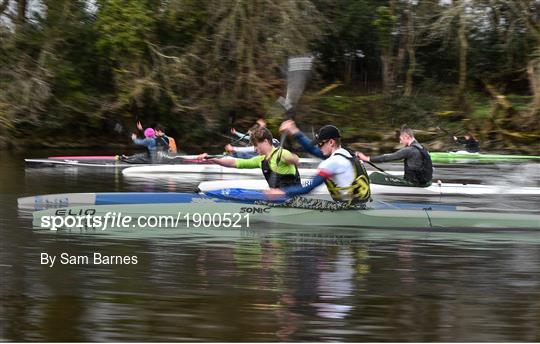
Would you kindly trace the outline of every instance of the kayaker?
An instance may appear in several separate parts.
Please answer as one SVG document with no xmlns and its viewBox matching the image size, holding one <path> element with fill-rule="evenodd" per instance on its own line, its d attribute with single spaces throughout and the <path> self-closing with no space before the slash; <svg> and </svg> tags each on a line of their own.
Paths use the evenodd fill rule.
<svg viewBox="0 0 540 344">
<path fill-rule="evenodd" d="M 164 151 L 172 154 L 176 154 L 177 153 L 177 149 L 175 140 L 171 137 L 166 135 L 164 131 L 164 127 L 163 126 L 158 124 L 155 129 L 156 139 L 156 144 L 158 148 L 158 150 Z"/>
<path fill-rule="evenodd" d="M 269 197 L 286 195 L 288 197 L 292 197 L 308 193 L 318 186 L 324 183 L 327 187 L 330 194 L 334 201 L 351 205 L 358 207 L 365 207 L 365 204 L 371 200 L 370 185 L 369 177 L 363 163 L 356 158 L 353 152 L 346 149 L 341 146 L 341 135 L 339 129 L 332 125 L 326 125 L 321 128 L 317 134 L 314 142 L 318 150 L 312 149 L 315 152 L 326 159 L 319 164 L 317 174 L 310 184 L 304 187 L 300 186 L 268 190 L 266 193 Z M 281 125 L 284 132 L 299 134 L 291 127 L 295 122 L 290 122 L 285 126 Z"/>
<path fill-rule="evenodd" d="M 302 147 L 305 151 L 313 155 L 318 158 L 325 160 L 329 156 L 325 156 L 319 147 L 301 131 L 300 131 L 293 120 L 285 120 L 280 126 L 279 131 L 286 133 L 294 138 Z"/>
<path fill-rule="evenodd" d="M 157 158 L 156 141 L 155 130 L 152 128 L 145 128 L 144 133 L 145 139 L 139 139 L 134 132 L 131 137 L 134 144 L 144 146 L 148 149 L 146 153 L 141 153 L 129 156 L 122 155 L 121 160 L 126 162 L 135 164 L 154 163 Z"/>
<path fill-rule="evenodd" d="M 459 137 L 453 136 L 454 141 L 465 146 L 466 151 L 470 153 L 478 153 L 479 151 L 479 142 L 470 132 L 462 137 Z"/>
<path fill-rule="evenodd" d="M 378 163 L 397 160 L 404 160 L 404 177 L 402 178 L 382 173 L 375 172 L 370 175 L 371 182 L 379 184 L 402 186 L 430 186 L 433 173 L 433 165 L 429 153 L 415 138 L 412 129 L 403 124 L 399 132 L 399 139 L 401 144 L 406 146 L 394 153 L 371 157 L 367 156 L 360 152 L 356 152 L 356 156 L 362 161 Z"/>
<path fill-rule="evenodd" d="M 245 147 L 239 146 L 234 146 L 228 143 L 224 148 L 227 153 L 232 156 L 238 158 L 244 158 L 248 159 L 258 155 L 253 145 Z M 235 128 L 231 128 L 231 133 L 240 138 L 236 141 L 241 140 L 245 142 L 250 143 L 250 133 L 255 130 L 259 128 L 266 128 L 266 122 L 262 118 L 257 120 L 255 124 L 245 134 L 237 131 Z M 280 141 L 273 137 L 272 141 L 272 145 L 276 148 L 280 146 Z"/>
<path fill-rule="evenodd" d="M 258 155 L 256 151 L 254 146 L 249 146 L 245 147 L 241 146 L 234 146 L 230 144 L 226 144 L 224 148 L 225 152 L 229 155 L 236 158 L 241 158 L 248 159 Z"/>
<path fill-rule="evenodd" d="M 271 188 L 278 188 L 296 185 L 301 185 L 298 169 L 299 159 L 296 155 L 285 149 L 277 148 L 272 145 L 273 137 L 270 131 L 266 128 L 254 129 L 250 136 L 251 142 L 259 155 L 249 159 L 219 158 L 207 159 L 206 161 L 218 164 L 222 166 L 242 169 L 255 168 L 261 168 L 264 176 Z M 199 159 L 205 159 L 208 155 L 205 153 L 199 155 Z"/>
</svg>

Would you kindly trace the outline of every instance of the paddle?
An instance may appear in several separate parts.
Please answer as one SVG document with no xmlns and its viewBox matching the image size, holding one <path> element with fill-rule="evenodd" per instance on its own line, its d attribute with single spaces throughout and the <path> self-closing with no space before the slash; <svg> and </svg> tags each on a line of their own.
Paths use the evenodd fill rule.
<svg viewBox="0 0 540 344">
<path fill-rule="evenodd" d="M 293 117 L 295 106 L 302 95 L 310 75 L 313 63 L 314 57 L 310 55 L 305 55 L 301 56 L 288 58 L 287 63 L 287 77 L 286 84 L 287 82 L 286 98 L 279 97 L 275 104 L 279 105 L 284 111 L 283 116 L 285 120 L 290 119 Z M 280 140 L 279 154 L 277 157 L 277 164 L 280 160 L 283 147 L 287 136 L 286 131 L 281 135 Z M 272 176 L 273 182 L 275 182 L 276 175 L 275 172 Z"/>
<path fill-rule="evenodd" d="M 283 116 L 287 119 L 291 119 L 293 116 L 293 111 L 298 101 L 302 95 L 310 75 L 313 63 L 314 57 L 309 55 L 303 55 L 305 56 L 292 57 L 288 59 L 287 78 L 287 90 L 285 98 L 281 97 L 278 98 L 277 102 L 284 110 Z M 287 134 L 283 133 L 281 137 L 281 147 L 283 147 Z"/>
<path fill-rule="evenodd" d="M 439 126 L 437 128 L 442 131 L 446 134 L 451 138 L 453 144 L 459 143 L 459 140 L 457 143 L 456 140 L 454 138 L 458 137 L 458 134 L 455 133 L 451 133 L 447 130 Z"/>
<path fill-rule="evenodd" d="M 453 138 L 456 135 L 449 132 L 449 131 L 439 126 L 436 128 L 443 132 L 447 135 Z"/>
<path fill-rule="evenodd" d="M 207 159 L 220 158 L 225 157 L 225 155 L 207 155 L 203 160 L 195 158 L 195 159 L 191 158 L 187 158 L 182 156 L 175 156 L 163 155 L 163 157 L 162 158 L 170 160 L 179 160 L 184 163 L 193 164 L 212 164 L 213 162 L 205 160 Z"/>
<path fill-rule="evenodd" d="M 391 175 L 388 173 L 384 170 L 377 166 L 373 163 L 369 161 L 364 161 L 367 163 L 378 170 L 386 174 Z"/>
<path fill-rule="evenodd" d="M 452 133 L 445 129 L 439 126 L 436 128 L 438 129 L 446 134 L 452 138 L 452 141 L 454 137 L 458 137 L 458 134 L 456 133 Z"/>
</svg>

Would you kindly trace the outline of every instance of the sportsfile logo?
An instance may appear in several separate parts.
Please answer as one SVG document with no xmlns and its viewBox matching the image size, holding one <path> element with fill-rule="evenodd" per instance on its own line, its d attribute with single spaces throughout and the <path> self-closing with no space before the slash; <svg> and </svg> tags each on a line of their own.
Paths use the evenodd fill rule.
<svg viewBox="0 0 540 344">
<path fill-rule="evenodd" d="M 65 229 L 91 229 L 96 230 L 117 229 L 140 228 L 212 228 L 247 228 L 250 224 L 250 214 L 266 211 L 264 207 L 256 210 L 248 209 L 239 213 L 185 213 L 179 212 L 174 215 L 159 215 L 137 216 L 124 215 L 120 212 L 107 212 L 103 215 L 97 215 L 96 210 L 91 208 L 77 210 L 67 209 L 58 209 L 54 215 L 46 216 L 42 216 L 40 220 L 40 227 L 52 230 Z"/>
</svg>

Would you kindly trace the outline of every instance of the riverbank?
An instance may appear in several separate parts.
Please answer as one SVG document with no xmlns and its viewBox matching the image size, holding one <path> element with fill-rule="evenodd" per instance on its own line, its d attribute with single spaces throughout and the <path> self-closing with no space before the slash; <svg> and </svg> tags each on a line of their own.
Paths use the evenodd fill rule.
<svg viewBox="0 0 540 344">
<path fill-rule="evenodd" d="M 461 149 L 451 137 L 472 133 L 480 140 L 481 151 L 514 154 L 536 154 L 540 149 L 540 136 L 537 129 L 540 119 L 540 115 L 533 116 L 526 110 L 530 97 L 509 97 L 517 110 L 514 118 L 509 118 L 500 113 L 492 111 L 490 99 L 481 95 L 471 95 L 467 101 L 470 111 L 466 113 L 462 110 L 453 110 L 451 97 L 423 93 L 407 98 L 401 97 L 389 98 L 381 94 L 359 95 L 349 90 L 339 90 L 322 96 L 307 95 L 302 101 L 296 112 L 295 119 L 302 130 L 311 136 L 320 126 L 331 123 L 339 127 L 342 131 L 344 142 L 351 148 L 371 154 L 385 153 L 399 148 L 395 131 L 403 124 L 407 124 L 414 129 L 418 140 L 432 151 L 448 151 Z M 71 136 L 64 132 L 54 133 L 50 130 L 47 136 L 41 137 L 34 135 L 16 135 L 12 138 L 0 137 L 0 149 L 8 150 L 53 148 L 111 150 L 122 152 L 134 149 L 128 133 L 121 135 L 114 133 L 91 137 Z M 210 129 L 205 127 L 204 134 L 194 137 L 175 127 L 175 123 L 168 123 L 173 132 L 178 132 L 185 135 L 173 135 L 180 150 L 188 152 L 196 152 L 202 150 L 213 152 L 222 150 L 224 145 L 232 141 L 227 137 L 229 127 Z M 267 117 L 269 127 L 276 136 L 282 117 Z M 256 119 L 257 114 L 251 118 L 242 117 L 236 125 L 238 130 L 242 130 Z M 39 130 L 41 136 L 48 130 Z"/>
</svg>

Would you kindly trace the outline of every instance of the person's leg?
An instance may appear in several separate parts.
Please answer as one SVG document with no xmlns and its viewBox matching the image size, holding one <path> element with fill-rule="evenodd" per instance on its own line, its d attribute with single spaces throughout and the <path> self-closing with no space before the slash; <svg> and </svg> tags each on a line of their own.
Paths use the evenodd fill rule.
<svg viewBox="0 0 540 344">
<path fill-rule="evenodd" d="M 417 187 L 418 185 L 406 180 L 402 177 L 392 175 L 380 172 L 372 172 L 369 177 L 372 184 L 388 185 L 395 186 L 400 186 Z"/>
</svg>

